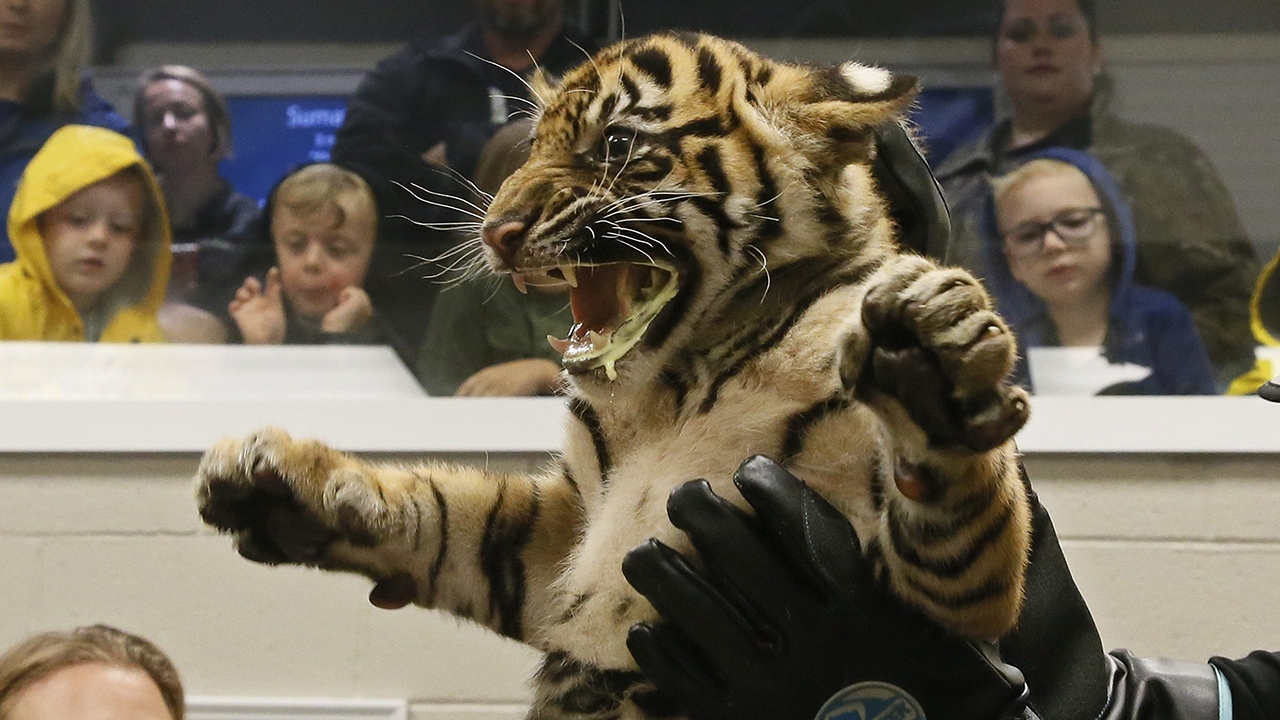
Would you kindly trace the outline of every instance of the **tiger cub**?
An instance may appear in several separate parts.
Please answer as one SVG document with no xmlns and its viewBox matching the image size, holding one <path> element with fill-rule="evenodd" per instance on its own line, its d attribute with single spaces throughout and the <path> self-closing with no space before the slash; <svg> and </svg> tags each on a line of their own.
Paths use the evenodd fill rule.
<svg viewBox="0 0 1280 720">
<path fill-rule="evenodd" d="M 661 699 L 636 669 L 624 643 L 627 629 L 654 611 L 622 578 L 623 554 L 651 536 L 687 552 L 691 548 L 664 516 L 667 494 L 682 481 L 706 477 L 718 493 L 739 499 L 730 476 L 744 457 L 760 452 L 778 459 L 848 515 L 888 588 L 951 630 L 969 638 L 995 638 L 1013 627 L 1021 603 L 1029 517 L 1011 437 L 1027 418 L 1026 395 L 1003 382 L 1015 358 L 1015 341 L 972 276 L 895 250 L 895 231 L 870 172 L 873 126 L 896 119 L 917 94 L 917 81 L 858 64 L 816 67 L 771 62 L 722 39 L 665 34 L 613 44 L 553 86 L 537 87 L 542 103 L 528 162 L 506 181 L 489 205 L 481 234 L 490 266 L 519 285 L 554 277 L 569 284 L 575 325 L 567 338 L 552 340 L 563 356 L 570 414 L 563 451 L 538 475 L 503 474 L 433 462 L 409 467 L 368 463 L 274 429 L 218 444 L 205 455 L 196 476 L 200 512 L 207 523 L 233 535 L 240 554 L 259 563 L 297 563 L 364 574 L 376 582 L 371 599 L 385 605 L 415 604 L 459 614 L 545 652 L 531 718 L 643 718 L 664 714 Z"/>
</svg>

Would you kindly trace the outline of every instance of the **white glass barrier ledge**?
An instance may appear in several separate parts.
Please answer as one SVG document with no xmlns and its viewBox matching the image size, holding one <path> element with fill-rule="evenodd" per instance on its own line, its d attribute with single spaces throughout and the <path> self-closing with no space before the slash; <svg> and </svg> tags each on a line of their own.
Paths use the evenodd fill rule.
<svg viewBox="0 0 1280 720">
<path fill-rule="evenodd" d="M 567 410 L 558 398 L 459 399 L 426 397 L 388 348 L 357 347 L 118 346 L 71 344 L 0 343 L 0 453 L 190 453 L 203 451 L 219 438 L 242 435 L 265 425 L 281 426 L 296 436 L 316 437 L 344 450 L 368 452 L 550 452 L 559 448 Z M 1252 397 L 1044 397 L 1033 398 L 1032 419 L 1018 436 L 1018 445 L 1025 453 L 1280 453 L 1280 406 Z"/>
</svg>

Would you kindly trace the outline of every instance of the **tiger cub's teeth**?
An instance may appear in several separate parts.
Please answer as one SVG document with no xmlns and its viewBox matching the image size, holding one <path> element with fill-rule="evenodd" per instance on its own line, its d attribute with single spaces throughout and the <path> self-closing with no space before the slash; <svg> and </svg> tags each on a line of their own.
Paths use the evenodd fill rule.
<svg viewBox="0 0 1280 720">
<path fill-rule="evenodd" d="M 523 294 L 528 294 L 528 290 L 524 276 L 522 273 L 515 272 L 511 273 L 511 278 L 517 290 Z"/>
<path fill-rule="evenodd" d="M 577 288 L 578 286 L 578 281 L 576 275 L 576 270 L 573 266 L 567 265 L 563 265 L 558 268 L 561 272 L 565 280 L 570 287 Z"/>
<path fill-rule="evenodd" d="M 588 352 L 602 351 L 608 347 L 612 339 L 612 333 L 603 334 L 593 330 L 588 330 L 585 335 L 581 334 L 581 325 L 575 325 L 567 339 L 561 339 L 551 335 L 547 335 L 547 341 L 554 350 L 563 356 L 567 354 L 578 356 Z"/>
</svg>

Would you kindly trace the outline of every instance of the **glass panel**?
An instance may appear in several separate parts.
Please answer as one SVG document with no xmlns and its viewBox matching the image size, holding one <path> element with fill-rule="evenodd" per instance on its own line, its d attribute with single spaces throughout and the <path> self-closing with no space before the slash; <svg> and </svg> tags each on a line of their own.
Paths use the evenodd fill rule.
<svg viewBox="0 0 1280 720">
<path fill-rule="evenodd" d="M 1280 183 L 1280 146 L 1273 142 L 1280 95 L 1280 7 L 1269 0 L 1202 2 L 1076 4 L 1070 0 L 1009 0 L 1003 10 L 986 1 L 863 3 L 811 0 L 794 3 L 568 0 L 563 16 L 575 42 L 588 50 L 618 39 L 673 29 L 725 35 L 770 58 L 828 66 L 855 59 L 921 78 L 922 88 L 906 116 L 951 208 L 952 240 L 927 248 L 936 261 L 962 266 L 981 279 L 1022 341 L 1016 378 L 1037 390 L 1077 388 L 1076 392 L 1200 393 L 1249 392 L 1278 369 L 1254 346 L 1275 344 L 1280 336 L 1280 291 L 1261 270 L 1280 247 L 1275 189 Z M 547 36 L 533 43 L 541 16 L 478 15 L 471 4 L 384 0 L 375 13 L 358 0 L 175 4 L 152 0 L 102 0 L 97 6 L 97 90 L 125 116 L 142 109 L 131 130 L 160 175 L 174 231 L 167 306 L 156 313 L 164 332 L 111 330 L 112 312 L 141 296 L 65 299 L 75 331 L 15 330 L 12 339 L 118 339 L 239 344 L 246 334 L 229 307 L 235 298 L 274 303 L 289 332 L 250 330 L 252 341 L 385 343 L 434 393 L 454 393 L 483 368 L 502 365 L 516 375 L 482 385 L 494 392 L 549 393 L 558 352 L 542 340 L 548 333 L 589 354 L 627 318 L 595 319 L 600 338 L 571 328 L 592 313 L 585 298 L 574 321 L 561 270 L 520 278 L 533 297 L 511 296 L 512 281 L 475 278 L 528 232 L 492 232 L 485 252 L 478 233 L 490 196 L 528 151 L 525 125 L 484 149 L 499 127 L 531 113 L 530 54 L 555 79 L 584 59 L 583 51 Z M 343 265 L 352 239 L 341 237 L 348 208 L 330 203 L 313 217 L 315 266 L 329 268 L 323 287 L 307 287 L 273 243 L 273 224 L 258 215 L 274 185 L 299 166 L 336 159 L 362 179 L 373 213 L 378 237 L 368 258 Z M 133 102 L 139 69 L 175 63 L 194 66 L 208 79 L 175 78 L 195 95 L 196 115 Z M 199 123 L 233 195 L 190 168 L 201 163 L 142 130 L 158 123 Z M 668 237 L 641 222 L 608 239 L 633 261 L 652 256 Z M 1026 164 L 1046 154 L 1076 167 L 1090 187 L 1071 200 L 1051 166 Z M 1065 211 L 1097 207 L 1105 219 L 1084 239 L 1053 219 Z M 1021 242 L 1034 253 L 1007 253 L 1009 222 L 1040 230 Z M 758 262 L 777 273 L 780 260 L 743 249 L 730 260 L 745 269 Z M 124 121 L 91 102 L 80 121 L 120 128 Z M 512 42 L 504 47 L 464 31 L 478 18 Z M 1049 380 L 1065 367 L 1107 369 L 1085 382 Z M 621 154 L 643 141 L 632 130 L 600 139 Z M 599 373 L 638 356 L 618 341 Z M 686 197 L 679 212 L 719 222 L 714 211 Z M 230 144 L 219 141 L 219 94 L 225 98 Z M 657 287 L 664 278 L 637 270 L 633 281 Z M 731 229 L 723 242 L 747 247 L 747 233 Z M 1093 267 L 1079 255 L 1100 242 Z M 448 283 L 465 287 L 451 298 L 439 290 Z M 679 324 L 674 309 L 656 325 Z M 1007 179 L 998 200 L 990 181 Z"/>
</svg>

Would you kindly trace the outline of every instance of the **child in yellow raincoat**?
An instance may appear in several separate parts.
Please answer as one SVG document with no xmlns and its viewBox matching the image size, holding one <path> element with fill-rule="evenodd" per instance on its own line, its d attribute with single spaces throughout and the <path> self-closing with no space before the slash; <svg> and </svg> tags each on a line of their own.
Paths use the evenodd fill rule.
<svg viewBox="0 0 1280 720">
<path fill-rule="evenodd" d="M 68 125 L 55 132 L 33 158 L 21 177 L 9 214 L 8 225 L 17 260 L 0 266 L 0 340 L 134 342 L 162 342 L 164 338 L 157 315 L 164 300 L 170 271 L 170 233 L 163 198 L 152 172 L 129 138 L 99 127 Z"/>
</svg>

